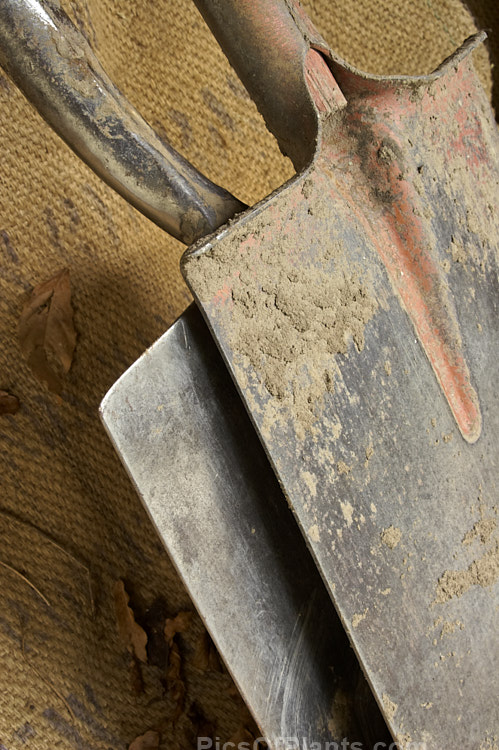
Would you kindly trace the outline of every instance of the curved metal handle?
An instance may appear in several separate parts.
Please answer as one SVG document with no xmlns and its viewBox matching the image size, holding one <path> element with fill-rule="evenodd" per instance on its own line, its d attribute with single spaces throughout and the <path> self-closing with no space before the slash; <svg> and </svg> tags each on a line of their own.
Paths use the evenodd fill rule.
<svg viewBox="0 0 499 750">
<path fill-rule="evenodd" d="M 312 161 L 315 150 L 318 127 L 317 114 L 308 89 L 306 78 L 306 58 L 311 46 L 321 47 L 325 44 L 299 5 L 293 0 L 193 0 L 263 116 L 269 129 L 275 136 L 283 153 L 291 158 L 297 171 Z"/>
<path fill-rule="evenodd" d="M 107 77 L 85 39 L 54 0 L 0 0 L 0 63 L 50 125 L 83 160 L 106 182 L 149 218 L 176 238 L 188 244 L 214 230 L 246 206 L 222 188 L 214 184 L 161 139 Z"/>
</svg>

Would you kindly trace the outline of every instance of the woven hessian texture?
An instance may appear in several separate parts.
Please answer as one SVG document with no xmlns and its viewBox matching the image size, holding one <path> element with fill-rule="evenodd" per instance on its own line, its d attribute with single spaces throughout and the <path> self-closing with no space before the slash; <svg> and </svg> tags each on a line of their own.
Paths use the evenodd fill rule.
<svg viewBox="0 0 499 750">
<path fill-rule="evenodd" d="M 147 624 L 192 606 L 98 420 L 98 403 L 112 383 L 174 320 L 190 301 L 177 267 L 183 249 L 99 181 L 50 130 L 3 74 L 0 78 L 0 388 L 16 394 L 22 403 L 18 414 L 0 417 L 0 592 L 0 747 L 10 750 L 62 748 L 123 750 L 139 734 L 151 728 L 161 731 L 161 748 L 194 747 L 192 728 L 185 717 L 173 728 L 174 703 L 164 688 L 165 664 L 143 666 L 144 691 L 138 694 L 131 681 L 129 653 L 117 634 L 112 591 L 116 579 L 124 578 L 137 618 Z M 189 0 L 138 1 L 122 0 L 79 0 L 62 4 L 83 29 L 110 76 L 159 132 L 204 172 L 248 203 L 253 203 L 286 180 L 293 173 Z M 309 0 L 303 3 L 332 47 L 353 64 L 377 73 L 423 73 L 431 70 L 476 28 L 469 11 L 457 0 Z M 20 352 L 16 331 L 19 315 L 32 287 L 69 266 L 78 339 L 75 357 L 60 400 L 50 393 L 33 377 Z M 197 618 L 181 641 L 189 699 L 217 728 L 218 737 L 227 740 L 247 718 L 226 674 L 196 669 L 189 661 L 202 631 Z M 497 28 L 498 4 L 473 0 L 472 9 L 481 27 Z M 485 87 L 492 91 L 486 48 L 475 53 Z"/>
</svg>

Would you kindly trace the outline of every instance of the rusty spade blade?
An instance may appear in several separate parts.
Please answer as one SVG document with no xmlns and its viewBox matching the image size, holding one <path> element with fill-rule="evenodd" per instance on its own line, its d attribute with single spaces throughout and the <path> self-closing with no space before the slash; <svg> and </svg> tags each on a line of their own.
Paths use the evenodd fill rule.
<svg viewBox="0 0 499 750">
<path fill-rule="evenodd" d="M 272 48 L 294 49 L 295 79 L 308 89 L 318 128 L 309 142 L 312 162 L 294 179 L 232 224 L 191 248 L 184 257 L 183 271 L 236 383 L 386 719 L 400 746 L 444 750 L 487 747 L 498 734 L 499 652 L 497 637 L 499 538 L 497 523 L 499 400 L 494 375 L 499 357 L 498 221 L 499 140 L 492 112 L 471 65 L 471 51 L 484 37 L 476 35 L 430 76 L 383 78 L 356 72 L 332 53 L 294 3 L 234 3 L 235 22 L 228 29 L 215 3 L 201 1 L 213 30 L 227 47 L 224 34 L 259 40 L 262 28 L 275 28 Z M 231 60 L 236 68 L 242 63 L 234 47 Z"/>
</svg>

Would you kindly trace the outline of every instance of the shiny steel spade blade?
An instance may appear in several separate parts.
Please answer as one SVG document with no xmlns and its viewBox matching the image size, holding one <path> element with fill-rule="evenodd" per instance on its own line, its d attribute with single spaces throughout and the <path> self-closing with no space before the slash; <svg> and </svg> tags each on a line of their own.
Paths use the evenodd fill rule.
<svg viewBox="0 0 499 750">
<path fill-rule="evenodd" d="M 207 628 L 254 717 L 272 747 L 281 747 L 281 738 L 297 737 L 310 742 L 339 741 L 352 732 L 332 706 L 338 694 L 352 695 L 359 670 L 335 612 L 221 358 L 197 309 L 192 306 L 114 385 L 101 404 L 101 415 L 105 426 Z"/>
</svg>

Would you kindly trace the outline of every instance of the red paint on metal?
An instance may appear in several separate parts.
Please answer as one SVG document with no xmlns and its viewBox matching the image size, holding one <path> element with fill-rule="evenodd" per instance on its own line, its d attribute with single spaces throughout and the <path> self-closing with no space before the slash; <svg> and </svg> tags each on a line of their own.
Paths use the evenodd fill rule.
<svg viewBox="0 0 499 750">
<path fill-rule="evenodd" d="M 214 298 L 214 303 L 221 306 L 227 303 L 231 297 L 232 290 L 228 283 L 227 283 L 215 293 Z"/>
<path fill-rule="evenodd" d="M 316 106 L 319 112 L 324 113 L 328 113 L 345 107 L 347 102 L 340 88 L 331 74 L 326 62 L 320 53 L 311 48 L 306 55 L 305 64 L 305 77 L 309 91 Z"/>
<path fill-rule="evenodd" d="M 326 163 L 333 185 L 332 194 L 347 204 L 378 253 L 411 320 L 463 436 L 470 443 L 477 441 L 481 431 L 481 415 L 477 395 L 471 383 L 470 372 L 462 352 L 462 343 L 457 316 L 440 263 L 435 261 L 435 245 L 437 239 L 428 222 L 421 221 L 421 199 L 414 187 L 404 176 L 407 165 L 398 161 L 397 154 L 407 153 L 406 141 L 418 118 L 436 118 L 437 112 L 442 127 L 455 125 L 450 119 L 456 116 L 460 135 L 452 144 L 453 148 L 465 154 L 476 168 L 483 157 L 478 147 L 472 152 L 467 146 L 468 141 L 481 143 L 478 119 L 469 114 L 462 102 L 470 72 L 468 60 L 455 70 L 433 83 L 432 90 L 423 82 L 419 91 L 387 83 L 384 88 L 379 81 L 367 83 L 351 77 L 349 89 L 356 94 L 362 90 L 362 104 L 356 108 L 346 109 L 342 134 L 335 140 L 334 149 L 329 145 L 318 159 L 318 164 Z M 330 76 L 330 71 L 317 68 L 314 73 L 314 86 L 310 88 L 312 96 L 323 91 L 327 84 L 317 85 L 317 75 Z M 366 211 L 366 206 L 373 206 L 373 189 L 387 196 L 385 204 L 380 200 L 378 210 Z M 380 161 L 380 151 L 385 143 L 390 145 L 389 158 Z M 320 112 L 324 110 L 324 98 L 319 94 L 317 105 Z M 335 164 L 349 164 L 349 169 L 335 171 Z M 357 173 L 356 183 L 351 180 L 351 173 Z"/>
<path fill-rule="evenodd" d="M 402 299 L 446 397 L 462 434 L 471 443 L 478 438 L 481 428 L 481 419 L 477 396 L 471 384 L 469 370 L 461 351 L 461 343 L 456 313 L 447 291 L 441 268 L 434 263 L 428 243 L 428 236 L 422 223 L 413 219 L 412 209 L 414 202 L 411 187 L 406 183 L 403 187 L 401 196 L 393 207 L 393 214 L 389 213 L 385 218 L 387 230 L 393 240 L 389 243 L 376 242 L 376 247 Z"/>
</svg>

